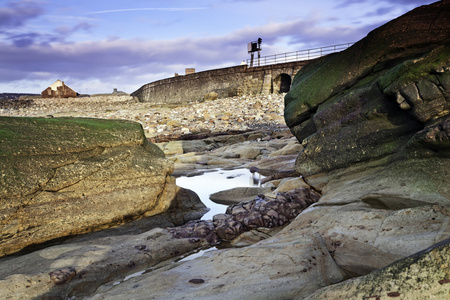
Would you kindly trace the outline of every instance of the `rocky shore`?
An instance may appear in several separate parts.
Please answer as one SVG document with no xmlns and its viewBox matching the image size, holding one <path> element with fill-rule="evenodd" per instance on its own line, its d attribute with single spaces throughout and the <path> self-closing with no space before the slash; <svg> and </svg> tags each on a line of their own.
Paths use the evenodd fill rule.
<svg viewBox="0 0 450 300">
<path fill-rule="evenodd" d="M 165 213 L 156 211 L 145 213 L 146 218 L 127 224 L 116 218 L 113 228 L 95 232 L 38 246 L 35 251 L 17 257 L 11 256 L 0 259 L 4 271 L 1 283 L 4 297 L 22 297 L 25 291 L 30 295 L 41 295 L 42 299 L 74 293 L 78 286 L 83 285 L 84 293 L 76 293 L 77 297 L 90 295 L 106 278 L 122 281 L 128 274 L 139 272 L 153 266 L 164 265 L 190 252 L 220 244 L 246 246 L 271 236 L 278 231 L 277 226 L 286 224 L 309 205 L 318 199 L 318 195 L 308 204 L 296 195 L 283 198 L 286 203 L 275 201 L 278 192 L 287 192 L 296 188 L 308 188 L 293 169 L 296 155 L 302 147 L 284 124 L 283 111 L 283 95 L 261 95 L 222 99 L 177 107 L 153 106 L 135 101 L 131 96 L 106 96 L 71 99 L 36 99 L 14 102 L 3 102 L 0 113 L 6 117 L 33 117 L 43 123 L 34 129 L 24 126 L 20 128 L 32 137 L 35 132 L 53 120 L 79 120 L 78 117 L 102 119 L 106 121 L 123 120 L 132 120 L 141 124 L 148 140 L 156 143 L 174 165 L 172 176 L 194 176 L 209 169 L 226 168 L 248 168 L 272 178 L 265 189 L 267 203 L 258 213 L 248 210 L 245 216 L 234 214 L 219 216 L 209 221 L 193 221 L 182 227 L 173 227 L 201 217 L 204 209 L 187 190 L 173 191 L 174 181 L 169 180 L 165 188 L 167 196 L 177 194 L 176 201 L 169 204 L 171 208 Z M 39 257 L 53 251 L 64 253 L 68 249 L 80 249 L 76 251 L 69 250 L 70 256 L 60 255 L 50 263 L 46 258 L 41 264 L 63 266 L 69 258 L 84 257 L 93 249 L 107 246 L 112 250 L 103 254 L 100 261 L 89 255 L 89 263 L 74 264 L 64 269 L 43 268 L 40 273 L 26 267 L 28 260 L 40 261 Z M 126 247 L 126 240 L 135 241 L 143 233 L 148 240 L 155 230 L 157 239 L 130 246 L 123 254 L 113 249 Z M 85 227 L 71 228 L 72 235 L 91 231 L 96 225 L 90 230 L 87 218 L 83 217 Z M 14 279 L 18 286 L 12 287 L 10 274 L 17 274 Z M 246 200 L 242 195 L 237 195 L 234 204 Z M 260 200 L 253 200 L 258 193 L 248 198 L 253 206 Z M 52 273 L 44 287 L 38 283 L 46 280 L 47 273 Z M 46 241 L 30 239 L 29 245 Z M 289 183 L 289 176 L 295 176 L 296 184 Z M 22 280 L 32 280 L 32 284 L 21 285 Z M 87 162 L 78 163 L 79 167 L 88 168 Z M 223 191 L 226 199 L 232 198 L 228 191 Z M 104 267 L 105 263 L 118 265 L 113 268 Z M 11 240 L 16 249 L 20 249 L 21 245 Z M 158 227 L 173 228 L 168 231 L 161 231 Z M 61 133 L 49 133 L 47 128 L 47 134 L 57 137 Z M 155 256 L 157 248 L 164 252 Z M 270 226 L 264 226 L 266 222 L 275 223 Z M 17 233 L 17 240 L 25 241 Z M 115 236 L 124 236 L 120 242 Z M 74 131 L 77 140 L 82 138 Z M 127 197 L 134 197 L 130 190 Z M 115 214 L 108 203 L 110 213 Z M 7 254 L 12 252 L 3 246 Z M 58 206 L 52 205 L 53 209 L 59 210 Z M 188 224 L 197 224 L 194 229 Z M 85 191 L 83 197 L 90 197 Z M 273 227 L 265 230 L 259 227 Z M 168 254 L 164 249 L 172 249 Z M 85 209 L 78 203 L 79 209 Z M 5 126 L 10 121 L 5 119 Z"/>
<path fill-rule="evenodd" d="M 450 292 L 450 76 L 450 4 L 445 0 L 416 9 L 380 27 L 345 51 L 320 58 L 302 68 L 293 80 L 290 92 L 285 95 L 266 95 L 221 99 L 177 107 L 169 106 L 151 107 L 126 96 L 115 98 L 101 97 L 45 101 L 38 99 L 19 104 L 4 103 L 0 111 L 2 123 L 0 156 L 2 193 L 0 220 L 2 227 L 0 243 L 9 247 L 0 259 L 0 298 L 9 299 L 389 299 L 447 299 Z M 218 202 L 231 204 L 225 213 L 216 215 L 210 220 L 198 220 L 205 209 L 191 191 L 176 187 L 174 176 L 192 176 L 218 168 L 245 168 L 264 176 L 263 187 L 218 191 L 211 196 Z M 71 223 L 80 226 L 88 220 L 96 232 L 82 235 L 70 232 Z M 43 245 L 49 227 L 61 237 Z M 116 207 L 113 214 L 107 209 L 110 202 Z M 102 119 L 68 118 L 82 116 Z M 190 255 L 199 250 L 199 258 Z M 40 116 L 32 119 L 18 116 Z M 116 118 L 140 122 L 121 121 Z"/>
<path fill-rule="evenodd" d="M 181 136 L 193 133 L 207 135 L 212 135 L 229 131 L 247 131 L 252 129 L 277 127 L 284 124 L 283 114 L 284 110 L 284 94 L 246 96 L 220 99 L 179 106 L 168 105 L 164 106 L 153 106 L 148 103 L 141 103 L 131 96 L 123 95 L 111 95 L 62 99 L 39 99 L 4 101 L 0 102 L 0 116 L 65 117 L 85 117 L 109 119 L 122 119 L 135 121 L 141 124 L 147 137 L 159 141 L 178 139 Z"/>
</svg>

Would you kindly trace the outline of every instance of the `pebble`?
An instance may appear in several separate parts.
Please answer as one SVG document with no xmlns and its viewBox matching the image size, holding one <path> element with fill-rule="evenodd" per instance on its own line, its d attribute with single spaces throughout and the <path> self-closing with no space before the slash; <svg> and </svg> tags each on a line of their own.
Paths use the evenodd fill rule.
<svg viewBox="0 0 450 300">
<path fill-rule="evenodd" d="M 65 283 L 73 278 L 76 274 L 76 270 L 72 267 L 62 269 L 53 271 L 49 273 L 50 278 L 55 284 L 60 285 Z"/>
<path fill-rule="evenodd" d="M 159 105 L 138 102 L 135 98 L 126 95 L 116 96 L 101 96 L 63 99 L 36 99 L 19 102 L 19 101 L 0 102 L 0 116 L 61 117 L 65 116 L 78 117 L 88 117 L 108 119 L 123 119 L 136 121 L 142 124 L 145 133 L 148 138 L 169 135 L 179 136 L 196 133 L 207 132 L 245 131 L 251 129 L 259 129 L 265 127 L 272 129 L 284 125 L 284 94 L 265 95 L 258 95 L 224 98 L 206 102 L 198 102 L 175 106 Z"/>
</svg>

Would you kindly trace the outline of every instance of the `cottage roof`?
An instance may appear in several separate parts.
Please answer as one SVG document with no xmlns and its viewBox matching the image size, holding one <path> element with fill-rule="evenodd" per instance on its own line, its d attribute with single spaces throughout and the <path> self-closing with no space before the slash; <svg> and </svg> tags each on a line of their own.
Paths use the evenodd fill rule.
<svg viewBox="0 0 450 300">
<path fill-rule="evenodd" d="M 58 87 L 65 85 L 64 82 L 59 79 L 58 80 L 53 83 L 53 84 L 49 86 L 52 90 L 56 91 Z"/>
</svg>

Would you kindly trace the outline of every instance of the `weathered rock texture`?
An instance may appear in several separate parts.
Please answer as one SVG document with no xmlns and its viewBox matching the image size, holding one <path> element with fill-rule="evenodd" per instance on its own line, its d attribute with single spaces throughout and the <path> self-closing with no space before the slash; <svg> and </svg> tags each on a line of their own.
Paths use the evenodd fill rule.
<svg viewBox="0 0 450 300">
<path fill-rule="evenodd" d="M 22 118 L 0 117 L 0 227 L 0 256 L 18 251 L 28 246 L 64 236 L 72 235 L 109 227 L 136 218 L 153 215 L 166 211 L 171 205 L 177 194 L 175 179 L 169 176 L 173 169 L 173 163 L 165 159 L 163 153 L 154 145 L 147 142 L 140 124 L 127 121 L 115 121 L 75 118 Z"/>
<path fill-rule="evenodd" d="M 311 300 L 332 299 L 390 299 L 395 298 L 415 300 L 424 299 L 448 299 L 450 294 L 450 267 L 448 263 L 448 259 L 450 255 L 450 240 L 446 240 L 418 253 L 389 265 L 368 275 L 351 280 L 322 289 L 308 297 L 299 299 Z"/>
<path fill-rule="evenodd" d="M 304 150 L 296 144 L 291 146 L 303 152 L 297 162 L 297 170 L 324 195 L 275 235 L 247 247 L 211 251 L 200 258 L 154 270 L 151 263 L 147 272 L 116 284 L 114 279 L 95 289 L 89 299 L 302 299 L 320 289 L 357 276 L 372 274 L 368 277 L 344 282 L 331 292 L 344 299 L 351 299 L 358 292 L 375 291 L 367 297 L 386 299 L 417 295 L 437 299 L 446 291 L 448 283 L 448 246 L 438 246 L 427 253 L 413 256 L 383 270 L 376 270 L 450 238 L 448 125 L 448 27 L 448 5 L 440 2 L 418 9 L 376 30 L 347 52 L 325 58 L 306 68 L 296 80 L 291 93 L 286 98 L 286 119 L 299 140 L 303 142 Z M 138 244 L 133 243 L 133 251 L 149 250 L 152 238 L 162 243 L 158 236 L 145 235 L 112 241 L 115 249 L 96 244 L 99 251 L 78 252 L 74 262 L 78 263 L 105 255 L 114 258 L 117 250 L 117 264 L 123 265 L 129 252 L 123 252 L 136 237 Z M 284 170 L 292 168 L 294 155 L 285 158 L 278 153 L 254 164 L 260 170 Z M 193 228 L 206 234 L 200 237 L 188 235 L 186 239 L 179 239 L 183 246 L 203 243 L 212 236 L 215 224 L 195 222 Z M 5 272 L 4 290 L 12 290 L 20 284 L 22 293 L 27 293 L 26 272 L 16 268 L 13 273 Z M 250 214 L 241 204 L 235 217 L 219 216 L 215 220 L 218 225 L 228 220 L 235 222 L 240 211 L 249 225 L 259 226 L 265 220 L 247 218 Z M 290 178 L 278 185 L 278 192 L 304 187 L 304 181 Z M 66 261 L 42 269 L 46 272 L 79 269 Z M 219 155 L 224 159 L 236 159 L 243 154 L 239 148 L 230 147 Z M 426 107 L 415 109 L 413 93 L 408 88 L 412 83 L 416 88 Z M 55 248 L 39 254 L 54 258 L 63 248 Z M 260 204 L 265 219 L 278 212 Z M 42 278 L 30 282 L 42 289 Z M 92 263 L 93 276 L 100 264 Z M 77 296 L 80 290 L 74 290 L 66 296 Z M 203 162 L 187 156 L 177 158 Z M 77 284 L 75 276 L 66 285 Z M 59 289 L 65 286 L 44 282 Z M 224 231 L 222 236 L 233 233 L 237 230 Z M 176 241 L 164 230 L 171 243 Z M 161 253 L 157 243 L 155 252 Z M 426 79 L 430 83 L 418 83 Z"/>
<path fill-rule="evenodd" d="M 285 120 L 304 147 L 296 163 L 296 169 L 305 179 L 323 192 L 323 196 L 276 235 L 246 248 L 214 251 L 198 259 L 147 274 L 96 294 L 92 299 L 113 299 L 126 297 L 132 291 L 134 299 L 168 299 L 172 298 L 221 299 L 303 299 L 322 287 L 354 277 L 369 274 L 398 260 L 418 252 L 450 237 L 449 154 L 449 98 L 447 81 L 449 77 L 449 8 L 447 3 L 438 2 L 415 10 L 370 33 L 367 37 L 345 52 L 321 59 L 300 71 L 286 100 Z M 448 284 L 448 265 L 444 259 L 448 251 L 439 250 L 426 257 L 435 259 L 429 264 L 415 264 L 420 255 L 398 262 L 405 268 L 389 269 L 379 286 L 372 285 L 377 293 L 381 288 L 389 298 L 402 294 L 413 295 L 417 286 L 432 297 L 443 295 L 438 285 Z M 426 292 L 427 285 L 414 286 L 415 278 L 404 277 L 408 282 L 399 282 L 391 272 L 403 272 L 409 269 L 415 273 L 434 273 L 429 277 L 434 287 Z M 348 290 L 342 289 L 341 300 L 353 297 L 355 288 L 350 281 Z M 419 100 L 411 96 L 409 85 L 417 87 Z M 217 224 L 228 218 L 217 218 Z M 403 284 L 400 290 L 390 289 Z M 266 169 L 261 162 L 258 169 Z"/>
<path fill-rule="evenodd" d="M 199 238 L 205 239 L 212 245 L 216 245 L 223 241 L 231 241 L 243 233 L 249 231 L 260 228 L 271 228 L 283 226 L 287 224 L 308 207 L 320 198 L 320 194 L 306 187 L 304 187 L 285 192 L 281 192 L 272 198 L 266 197 L 262 194 L 256 196 L 253 200 L 241 202 L 228 207 L 225 214 L 218 214 L 214 216 L 212 221 L 205 221 L 201 220 L 189 222 L 185 225 L 168 229 L 175 238 L 190 238 L 194 241 Z"/>
<path fill-rule="evenodd" d="M 195 243 L 191 243 L 188 239 L 173 239 L 166 230 L 158 228 L 136 235 L 113 236 L 82 242 L 65 244 L 51 247 L 18 257 L 13 257 L 4 261 L 0 260 L 1 265 L 0 272 L 0 299 L 69 299 L 73 296 L 79 299 L 92 293 L 101 285 L 107 283 L 108 288 L 124 280 L 129 275 L 155 268 L 163 261 L 189 252 L 195 249 L 206 245 L 205 240 L 199 240 Z M 72 269 L 77 273 L 69 280 L 57 284 L 49 274 L 67 269 Z"/>
<path fill-rule="evenodd" d="M 317 290 L 354 276 L 365 274 L 429 247 L 440 241 L 450 238 L 448 207 L 420 207 L 396 211 L 381 209 L 374 209 L 363 203 L 355 203 L 339 206 L 321 206 L 314 203 L 280 232 L 272 237 L 245 248 L 212 251 L 202 257 L 171 268 L 158 270 L 130 280 L 114 287 L 109 287 L 96 294 L 92 299 L 109 299 L 126 298 L 131 292 L 134 299 L 184 299 L 182 297 L 200 299 L 301 299 L 313 293 Z M 438 258 L 436 264 L 430 263 L 430 271 L 441 264 L 442 268 L 448 268 L 447 264 Z M 190 279 L 204 279 L 202 284 L 191 284 Z M 438 272 L 432 280 L 446 273 L 445 269 Z M 420 273 L 422 269 L 413 267 L 412 272 Z M 351 298 L 352 294 L 337 299 Z"/>
<path fill-rule="evenodd" d="M 449 203 L 450 195 L 449 168 L 450 145 L 449 141 L 450 131 L 450 4 L 441 2 L 418 8 L 369 33 L 367 37 L 341 53 L 328 56 L 303 68 L 295 77 L 292 88 L 285 98 L 285 118 L 288 126 L 305 148 L 299 156 L 296 165 L 298 171 L 314 186 L 321 188 L 328 182 L 327 192 L 332 188 L 330 182 L 352 178 L 361 182 L 368 176 L 372 176 L 370 180 L 372 186 L 365 184 L 365 190 L 357 198 L 389 207 L 405 207 L 401 194 L 423 203 Z M 349 165 L 353 167 L 352 172 L 343 173 Z M 375 177 L 386 182 L 373 184 Z M 388 194 L 397 194 L 388 199 Z"/>
</svg>

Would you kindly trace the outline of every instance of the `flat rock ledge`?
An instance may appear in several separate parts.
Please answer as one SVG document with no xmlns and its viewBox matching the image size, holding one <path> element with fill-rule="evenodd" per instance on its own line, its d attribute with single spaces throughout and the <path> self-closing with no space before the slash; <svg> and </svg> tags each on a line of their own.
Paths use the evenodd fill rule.
<svg viewBox="0 0 450 300">
<path fill-rule="evenodd" d="M 394 298 L 415 300 L 424 299 L 431 299 L 431 295 L 436 299 L 448 299 L 450 292 L 450 278 L 448 260 L 450 256 L 450 239 L 447 239 L 415 254 L 395 262 L 383 268 L 364 276 L 328 287 L 324 288 L 305 298 L 297 298 L 307 300 L 338 299 L 358 300 L 361 299 L 390 299 Z"/>
<path fill-rule="evenodd" d="M 81 299 L 95 292 L 101 284 L 106 284 L 111 287 L 123 281 L 130 275 L 158 268 L 162 262 L 181 255 L 209 245 L 203 239 L 193 243 L 187 239 L 173 239 L 165 229 L 157 228 L 138 235 L 123 235 L 106 237 L 83 242 L 72 243 L 51 247 L 25 255 L 0 260 L 0 299 L 72 299 Z"/>
</svg>

